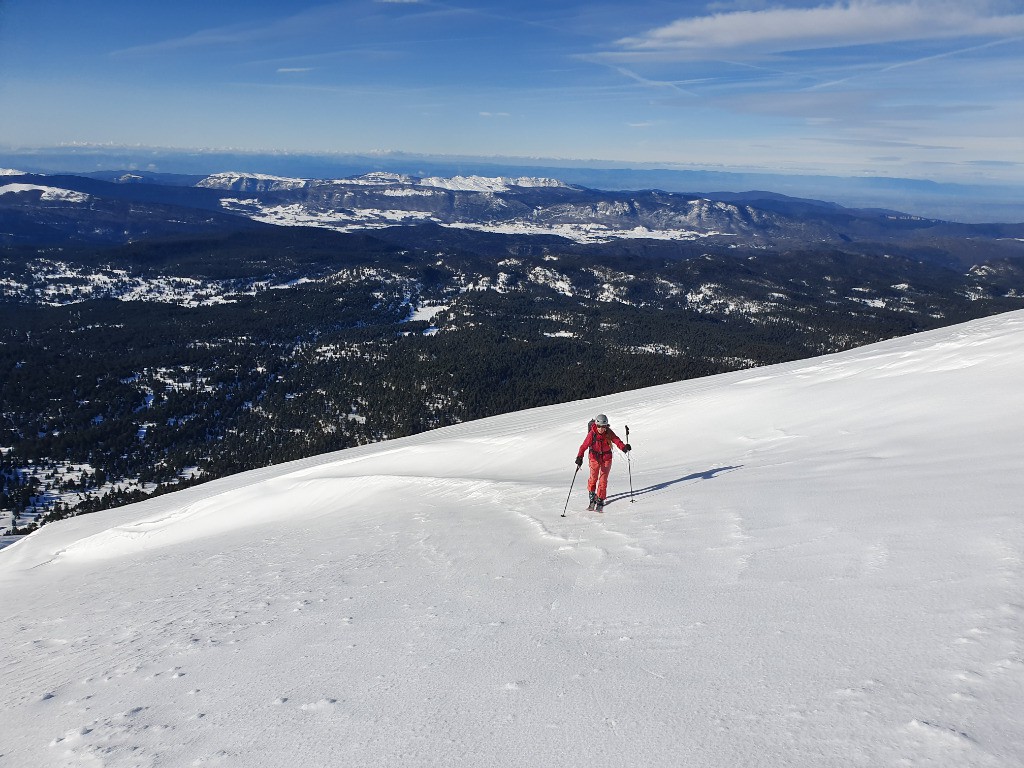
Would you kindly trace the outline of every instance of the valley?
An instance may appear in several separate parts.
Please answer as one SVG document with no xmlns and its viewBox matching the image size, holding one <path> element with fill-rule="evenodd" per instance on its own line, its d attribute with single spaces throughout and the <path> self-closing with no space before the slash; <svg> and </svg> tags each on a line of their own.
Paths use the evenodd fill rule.
<svg viewBox="0 0 1024 768">
<path fill-rule="evenodd" d="M 324 187 L 270 178 L 213 177 L 192 188 L 71 178 L 61 195 L 30 188 L 0 194 L 11 232 L 0 254 L 0 380 L 1 531 L 26 532 L 47 521 L 118 505 L 245 470 L 523 409 L 847 350 L 860 345 L 1019 308 L 1024 304 L 1024 265 L 1012 225 L 973 226 L 970 236 L 956 236 L 961 225 L 839 210 L 832 205 L 779 201 L 753 213 L 730 203 L 705 204 L 702 217 L 661 215 L 659 238 L 649 208 L 617 204 L 617 195 L 530 180 L 428 180 L 446 204 L 387 227 L 269 225 L 263 212 L 297 194 L 304 210 L 334 210 L 339 222 L 359 195 L 419 205 L 436 194 L 384 194 L 397 189 L 425 190 L 423 182 L 370 176 L 330 185 L 345 190 L 340 200 L 325 199 Z M 695 201 L 664 195 L 664 210 L 694 211 Z M 263 200 L 243 217 L 228 195 Z M 29 219 L 52 230 L 48 235 L 9 225 Z M 527 209 L 542 234 L 518 230 Z M 168 218 L 168 206 L 192 205 Z"/>
</svg>

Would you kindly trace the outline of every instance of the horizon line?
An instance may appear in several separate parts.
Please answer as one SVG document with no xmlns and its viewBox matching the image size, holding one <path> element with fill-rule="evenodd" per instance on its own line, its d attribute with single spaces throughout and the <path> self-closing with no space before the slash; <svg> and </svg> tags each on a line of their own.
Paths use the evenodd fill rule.
<svg viewBox="0 0 1024 768">
<path fill-rule="evenodd" d="M 841 175 L 818 170 L 805 171 L 718 165 L 684 164 L 673 161 L 632 161 L 618 159 L 507 155 L 471 155 L 417 152 L 396 149 L 380 150 L 259 149 L 232 147 L 193 147 L 107 143 L 76 142 L 31 147 L 0 145 L 0 153 L 29 157 L 39 154 L 65 152 L 72 154 L 78 151 L 98 154 L 120 152 L 140 152 L 201 155 L 230 154 L 257 157 L 331 158 L 420 160 L 438 162 L 473 162 L 508 166 L 539 165 L 550 168 L 710 174 L 855 180 L 878 180 L 922 182 L 947 187 L 997 187 L 1016 188 L 1018 184 L 999 180 L 941 181 L 925 176 L 890 176 L 875 174 Z M 105 170 L 122 170 L 114 167 Z"/>
</svg>

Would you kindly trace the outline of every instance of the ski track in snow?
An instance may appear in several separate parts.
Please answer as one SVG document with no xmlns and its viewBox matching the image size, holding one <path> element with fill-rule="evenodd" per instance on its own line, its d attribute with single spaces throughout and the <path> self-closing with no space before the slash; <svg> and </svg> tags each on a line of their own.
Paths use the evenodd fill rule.
<svg viewBox="0 0 1024 768">
<path fill-rule="evenodd" d="M 53 524 L 0 554 L 1 705 L 6 716 L 0 763 L 21 766 L 535 765 L 756 766 L 1024 766 L 1024 598 L 1024 527 L 1019 516 L 1024 313 L 1016 313 L 832 356 L 519 413 L 235 476 L 123 508 Z M 598 411 L 631 425 L 632 455 L 616 455 L 605 513 L 585 513 L 586 470 L 577 474 L 565 519 L 561 517 L 585 424 Z"/>
</svg>

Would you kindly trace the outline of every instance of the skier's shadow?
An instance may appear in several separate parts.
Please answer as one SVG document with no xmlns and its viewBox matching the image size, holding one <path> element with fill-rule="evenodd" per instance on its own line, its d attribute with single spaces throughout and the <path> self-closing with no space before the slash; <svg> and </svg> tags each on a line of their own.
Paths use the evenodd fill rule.
<svg viewBox="0 0 1024 768">
<path fill-rule="evenodd" d="M 636 497 L 660 491 L 677 484 L 697 480 L 708 480 L 715 479 L 717 475 L 741 469 L 743 465 L 736 465 L 716 468 L 691 474 L 680 478 L 664 482 L 631 492 L 627 491 L 611 495 L 605 502 L 606 506 L 618 500 Z"/>
</svg>

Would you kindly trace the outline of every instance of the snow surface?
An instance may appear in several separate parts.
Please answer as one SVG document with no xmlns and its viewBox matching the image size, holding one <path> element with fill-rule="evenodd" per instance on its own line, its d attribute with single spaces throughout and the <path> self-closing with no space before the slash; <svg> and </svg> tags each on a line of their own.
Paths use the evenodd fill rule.
<svg viewBox="0 0 1024 768">
<path fill-rule="evenodd" d="M 427 177 L 423 178 L 388 172 L 372 172 L 348 178 L 327 180 L 323 183 L 338 185 L 372 186 L 400 184 L 446 190 L 492 193 L 506 192 L 515 187 L 528 187 L 569 188 L 565 183 L 553 179 L 534 177 L 487 177 L 479 176 Z M 250 180 L 273 182 L 275 189 L 295 189 L 309 184 L 308 180 L 252 173 L 226 172 L 211 175 L 196 185 L 227 189 L 234 184 Z M 391 194 L 398 194 L 400 190 L 390 190 Z"/>
<path fill-rule="evenodd" d="M 830 356 L 517 413 L 229 477 L 127 507 L 52 524 L 0 553 L 0 711 L 5 712 L 0 761 L 5 765 L 228 766 L 781 766 L 832 767 L 1024 765 L 1024 525 L 1021 517 L 1024 404 L 1024 313 L 1017 312 Z M 566 517 L 562 517 L 587 419 L 604 412 L 635 447 L 629 459 L 617 454 L 606 513 L 585 513 L 585 477 L 575 477 Z"/>
</svg>

